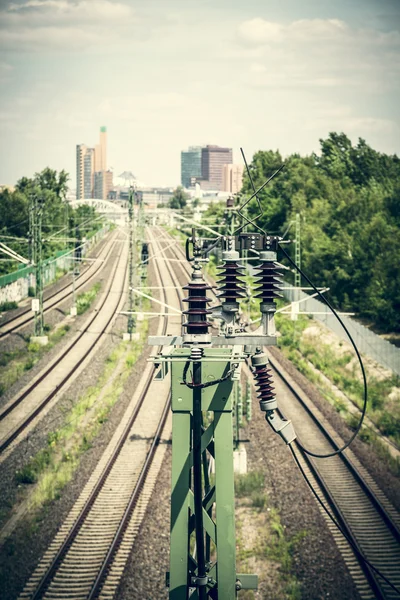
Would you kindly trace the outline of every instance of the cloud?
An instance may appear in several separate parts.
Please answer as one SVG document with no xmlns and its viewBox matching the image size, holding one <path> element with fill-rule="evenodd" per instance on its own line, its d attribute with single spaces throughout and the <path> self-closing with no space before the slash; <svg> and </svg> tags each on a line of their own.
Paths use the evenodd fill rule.
<svg viewBox="0 0 400 600">
<path fill-rule="evenodd" d="M 21 4 L 10 4 L 7 12 L 10 20 L 25 19 L 32 19 L 39 20 L 44 18 L 57 20 L 61 19 L 75 21 L 82 18 L 91 22 L 101 20 L 118 20 L 128 18 L 133 14 L 133 9 L 129 5 L 109 0 L 78 0 L 76 3 L 69 0 L 29 0 Z"/>
<path fill-rule="evenodd" d="M 273 22 L 258 17 L 242 22 L 237 29 L 237 36 L 239 41 L 246 45 L 255 46 L 287 41 L 288 40 L 314 42 L 318 40 L 336 39 L 346 33 L 348 28 L 345 22 L 337 19 L 305 19 L 296 21 L 286 25 L 281 23 Z"/>
<path fill-rule="evenodd" d="M 45 49 L 64 50 L 79 50 L 96 46 L 98 50 L 109 50 L 110 45 L 117 43 L 121 39 L 127 39 L 129 33 L 133 34 L 139 23 L 136 13 L 130 4 L 108 0 L 28 0 L 19 4 L 13 3 L 4 9 L 0 10 L 0 47 L 13 51 L 41 51 Z"/>
<path fill-rule="evenodd" d="M 399 86 L 400 78 L 400 32 L 395 30 L 387 32 L 352 27 L 341 19 L 303 19 L 289 23 L 275 22 L 256 17 L 242 22 L 238 25 L 233 43 L 226 55 L 227 59 L 240 61 L 247 64 L 248 74 L 246 78 L 247 85 L 255 89 L 259 89 L 276 87 L 294 89 L 353 89 L 368 86 L 370 92 L 381 94 Z"/>
</svg>

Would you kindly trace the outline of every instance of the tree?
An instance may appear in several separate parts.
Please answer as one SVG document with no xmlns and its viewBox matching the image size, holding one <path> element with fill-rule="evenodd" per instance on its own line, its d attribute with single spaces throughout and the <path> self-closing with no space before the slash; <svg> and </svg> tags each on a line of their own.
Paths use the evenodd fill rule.
<svg viewBox="0 0 400 600">
<path fill-rule="evenodd" d="M 269 233 L 283 233 L 294 219 L 297 212 L 302 214 L 302 267 L 317 286 L 328 286 L 330 298 L 339 308 L 351 310 L 368 319 L 384 330 L 400 331 L 400 265 L 397 259 L 400 241 L 400 161 L 398 157 L 386 155 L 375 151 L 361 138 L 355 147 L 344 133 L 330 133 L 327 139 L 321 141 L 321 154 L 302 157 L 296 154 L 286 158 L 284 169 L 260 194 L 262 213 L 256 223 Z M 283 161 L 278 151 L 258 151 L 249 166 L 256 188 L 260 186 Z M 255 199 L 248 204 L 248 213 L 253 219 L 260 211 Z M 246 174 L 242 190 L 246 198 L 252 194 L 252 186 Z"/>
<path fill-rule="evenodd" d="M 184 190 L 182 186 L 179 186 L 174 190 L 173 197 L 170 199 L 168 204 L 170 208 L 177 210 L 182 209 L 186 206 L 189 196 Z"/>
</svg>

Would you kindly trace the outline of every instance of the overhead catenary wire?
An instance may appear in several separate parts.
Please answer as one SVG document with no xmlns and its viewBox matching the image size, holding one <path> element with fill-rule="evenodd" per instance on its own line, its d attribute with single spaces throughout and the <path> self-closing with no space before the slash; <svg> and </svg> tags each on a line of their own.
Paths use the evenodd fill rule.
<svg viewBox="0 0 400 600">
<path fill-rule="evenodd" d="M 289 261 L 299 272 L 329 308 L 341 324 L 349 339 L 356 353 L 360 366 L 362 374 L 364 389 L 364 397 L 362 410 L 358 425 L 348 441 L 340 448 L 330 453 L 324 454 L 319 454 L 311 451 L 306 448 L 298 441 L 298 444 L 305 453 L 316 458 L 328 458 L 339 454 L 349 447 L 358 434 L 362 426 L 366 412 L 368 396 L 366 375 L 362 359 L 357 347 L 349 331 L 336 311 L 327 298 L 325 298 L 308 277 L 295 263 L 287 252 L 280 246 L 281 250 Z"/>
</svg>

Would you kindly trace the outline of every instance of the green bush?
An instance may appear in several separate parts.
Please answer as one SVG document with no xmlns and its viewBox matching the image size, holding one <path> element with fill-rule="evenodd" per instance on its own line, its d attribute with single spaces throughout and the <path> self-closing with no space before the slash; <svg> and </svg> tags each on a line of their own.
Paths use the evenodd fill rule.
<svg viewBox="0 0 400 600">
<path fill-rule="evenodd" d="M 18 303 L 14 301 L 6 301 L 0 304 L 0 312 L 2 312 L 18 308 Z"/>
<path fill-rule="evenodd" d="M 263 489 L 264 485 L 264 474 L 259 471 L 252 471 L 245 474 L 235 476 L 235 492 L 238 497 L 251 496 L 253 492 L 259 492 Z"/>
<path fill-rule="evenodd" d="M 378 420 L 378 426 L 381 432 L 385 435 L 396 436 L 400 436 L 400 421 L 388 412 L 383 412 L 380 416 Z"/>
<path fill-rule="evenodd" d="M 35 288 L 33 286 L 29 286 L 28 291 L 28 297 L 35 297 Z"/>
</svg>

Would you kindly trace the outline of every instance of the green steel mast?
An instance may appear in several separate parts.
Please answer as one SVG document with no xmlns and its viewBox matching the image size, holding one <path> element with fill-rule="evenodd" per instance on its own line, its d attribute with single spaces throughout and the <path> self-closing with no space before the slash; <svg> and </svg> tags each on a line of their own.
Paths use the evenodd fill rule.
<svg viewBox="0 0 400 600">
<path fill-rule="evenodd" d="M 129 291 L 128 296 L 129 308 L 128 323 L 127 330 L 131 340 L 135 329 L 136 322 L 133 313 L 135 306 L 134 287 L 135 289 L 135 260 L 136 254 L 135 249 L 136 243 L 135 238 L 134 215 L 134 202 L 135 194 L 134 189 L 132 186 L 129 191 L 128 208 L 129 230 Z"/>
<path fill-rule="evenodd" d="M 43 336 L 44 319 L 43 316 L 43 283 L 42 260 L 42 224 L 43 206 L 42 197 L 41 199 L 35 191 L 31 197 L 32 207 L 32 218 L 32 256 L 35 267 L 35 288 L 36 286 L 35 296 L 38 301 L 38 310 L 35 310 L 34 327 L 34 334 L 37 338 Z"/>
</svg>

